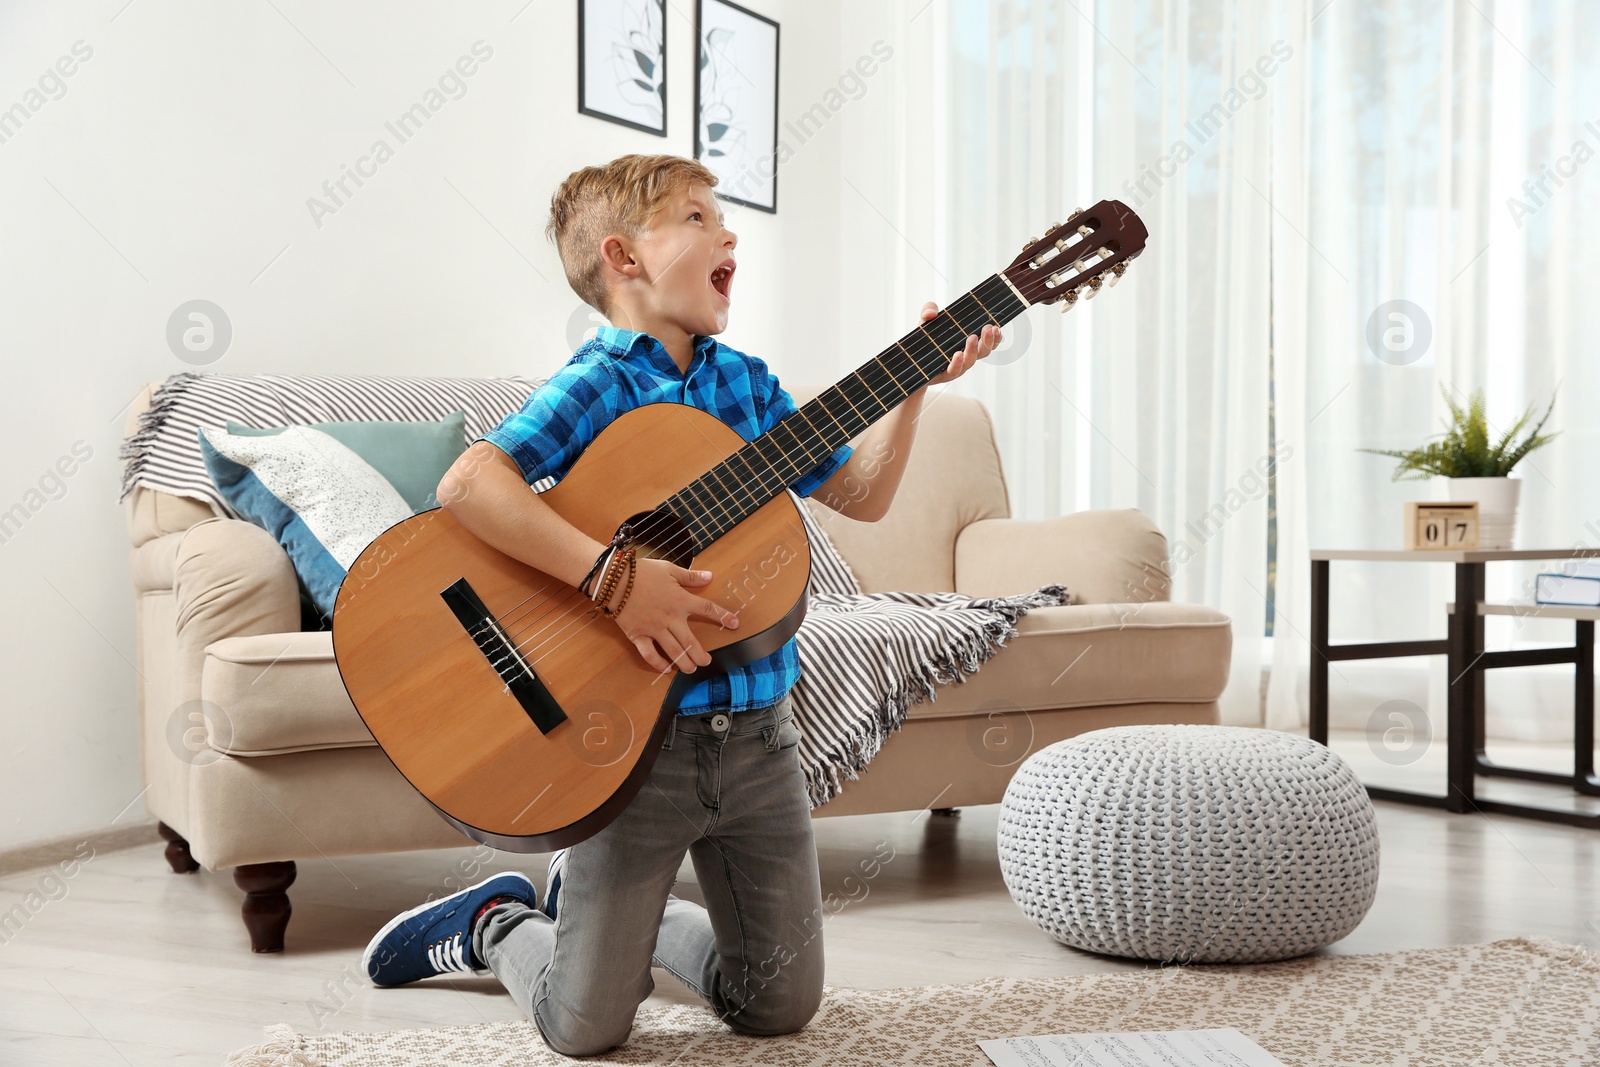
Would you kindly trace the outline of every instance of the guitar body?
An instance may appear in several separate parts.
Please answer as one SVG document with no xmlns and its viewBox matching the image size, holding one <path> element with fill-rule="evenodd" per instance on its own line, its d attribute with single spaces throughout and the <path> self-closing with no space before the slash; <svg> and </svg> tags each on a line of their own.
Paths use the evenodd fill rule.
<svg viewBox="0 0 1600 1067">
<path fill-rule="evenodd" d="M 629 803 L 645 780 L 683 693 L 705 678 L 772 654 L 796 632 L 803 616 L 811 562 L 804 527 L 792 497 L 781 492 L 691 559 L 682 527 L 651 523 L 657 542 L 636 537 L 639 553 L 714 572 L 702 593 L 740 616 L 738 630 L 694 618 L 687 623 L 713 662 L 691 673 L 653 671 L 613 619 L 572 586 L 494 549 L 468 532 L 443 508 L 424 512 L 385 531 L 352 563 L 337 599 L 333 625 L 336 659 L 347 690 L 368 729 L 399 771 L 446 819 L 473 839 L 510 852 L 542 852 L 564 847 L 597 832 Z M 604 429 L 543 500 L 567 521 L 598 541 L 609 542 L 624 522 L 639 520 L 675 492 L 746 444 L 737 433 L 710 413 L 681 403 L 656 403 L 625 412 Z M 470 615 L 475 600 L 494 618 L 477 623 Z M 519 669 L 521 700 L 504 671 Z"/>
</svg>

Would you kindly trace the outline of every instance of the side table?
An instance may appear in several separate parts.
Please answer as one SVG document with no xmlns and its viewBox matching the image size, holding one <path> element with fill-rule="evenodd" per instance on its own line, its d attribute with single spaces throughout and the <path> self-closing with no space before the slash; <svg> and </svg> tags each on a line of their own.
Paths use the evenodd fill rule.
<svg viewBox="0 0 1600 1067">
<path fill-rule="evenodd" d="M 1435 655 L 1447 656 L 1446 792 L 1443 796 L 1377 786 L 1366 787 L 1371 798 L 1441 808 L 1454 812 L 1482 811 L 1600 829 L 1600 813 L 1542 808 L 1477 797 L 1477 776 L 1492 775 L 1571 785 L 1576 791 L 1600 796 L 1600 786 L 1593 769 L 1594 724 L 1593 649 L 1594 621 L 1600 613 L 1583 614 L 1587 609 L 1537 608 L 1540 616 L 1574 618 L 1574 645 L 1492 652 L 1484 648 L 1484 615 L 1526 612 L 1533 606 L 1484 604 L 1485 565 L 1490 562 L 1526 560 L 1559 560 L 1600 556 L 1600 551 L 1579 549 L 1500 550 L 1313 550 L 1311 554 L 1312 577 L 1309 736 L 1327 745 L 1330 661 Z M 1455 564 L 1455 594 L 1445 639 L 1334 644 L 1330 643 L 1330 565 L 1332 561 L 1441 562 Z M 1490 761 L 1484 751 L 1485 715 L 1483 672 L 1491 668 L 1570 662 L 1576 671 L 1574 773 L 1570 776 L 1503 766 Z"/>
</svg>

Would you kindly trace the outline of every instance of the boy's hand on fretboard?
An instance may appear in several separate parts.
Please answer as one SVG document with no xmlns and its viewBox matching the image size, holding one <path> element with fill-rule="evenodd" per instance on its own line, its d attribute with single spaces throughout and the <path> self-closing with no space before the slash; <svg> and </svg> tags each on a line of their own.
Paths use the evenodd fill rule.
<svg viewBox="0 0 1600 1067">
<path fill-rule="evenodd" d="M 945 371 L 929 381 L 928 385 L 948 383 L 960 377 L 979 360 L 988 356 L 1000 343 L 1002 336 L 1000 328 L 991 323 L 983 327 L 980 335 L 969 335 L 964 349 L 952 356 Z M 939 314 L 936 302 L 930 301 L 923 306 L 921 317 L 924 322 L 930 320 Z"/>
</svg>

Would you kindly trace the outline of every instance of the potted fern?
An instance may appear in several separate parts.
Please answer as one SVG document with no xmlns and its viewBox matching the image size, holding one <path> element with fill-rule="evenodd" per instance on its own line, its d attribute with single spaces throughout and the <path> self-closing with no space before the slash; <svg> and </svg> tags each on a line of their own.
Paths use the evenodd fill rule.
<svg viewBox="0 0 1600 1067">
<path fill-rule="evenodd" d="M 1541 433 L 1555 403 L 1554 393 L 1543 415 L 1529 428 L 1534 410 L 1533 404 L 1498 438 L 1492 442 L 1483 389 L 1474 392 L 1464 407 L 1457 403 L 1446 386 L 1440 385 L 1451 415 L 1444 433 L 1425 444 L 1410 450 L 1361 449 L 1399 460 L 1392 477 L 1397 481 L 1439 476 L 1448 479 L 1450 498 L 1455 501 L 1476 501 L 1479 505 L 1480 548 L 1510 549 L 1513 545 L 1521 480 L 1509 477 L 1514 467 L 1529 453 L 1551 441 L 1558 433 Z"/>
</svg>

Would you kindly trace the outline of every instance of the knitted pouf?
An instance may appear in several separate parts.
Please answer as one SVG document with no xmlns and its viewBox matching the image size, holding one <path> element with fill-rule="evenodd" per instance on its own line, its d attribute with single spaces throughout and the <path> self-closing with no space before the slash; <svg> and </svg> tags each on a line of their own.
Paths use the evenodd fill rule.
<svg viewBox="0 0 1600 1067">
<path fill-rule="evenodd" d="M 1337 941 L 1356 927 L 1374 902 L 1380 848 L 1372 804 L 1348 764 L 1322 744 L 1282 732 L 1242 727 L 1167 725 L 1099 729 L 1046 747 L 1023 762 L 1005 792 L 999 816 L 998 847 L 1002 876 L 1012 897 L 1030 921 L 1063 943 L 1085 951 L 1148 960 L 1206 963 L 1272 961 L 1301 955 Z"/>
</svg>

